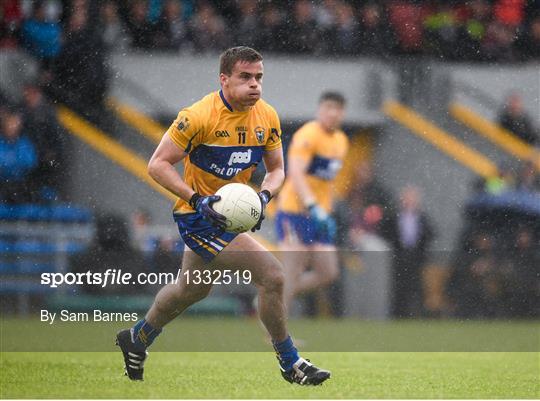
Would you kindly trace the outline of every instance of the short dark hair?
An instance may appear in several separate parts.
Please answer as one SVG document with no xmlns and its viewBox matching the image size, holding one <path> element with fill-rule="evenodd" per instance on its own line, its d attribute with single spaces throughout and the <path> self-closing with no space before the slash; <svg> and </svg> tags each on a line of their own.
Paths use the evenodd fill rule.
<svg viewBox="0 0 540 401">
<path fill-rule="evenodd" d="M 331 91 L 327 91 L 322 93 L 319 99 L 319 104 L 325 101 L 332 101 L 336 102 L 342 106 L 345 106 L 346 102 L 345 96 L 340 93 L 341 92 Z"/>
<path fill-rule="evenodd" d="M 258 51 L 246 46 L 239 46 L 237 47 L 229 48 L 222 53 L 220 57 L 220 72 L 227 75 L 231 75 L 234 65 L 239 61 L 243 61 L 251 63 L 256 62 L 264 60 L 262 56 Z"/>
</svg>

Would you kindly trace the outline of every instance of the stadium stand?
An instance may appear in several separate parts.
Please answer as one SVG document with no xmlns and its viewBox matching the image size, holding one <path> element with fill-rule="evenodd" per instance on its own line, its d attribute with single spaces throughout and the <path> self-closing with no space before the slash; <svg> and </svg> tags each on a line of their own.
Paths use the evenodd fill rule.
<svg viewBox="0 0 540 401">
<path fill-rule="evenodd" d="M 157 49 L 173 52 L 183 50 L 195 52 L 219 50 L 234 42 L 257 46 L 263 50 L 294 53 L 343 55 L 366 54 L 379 55 L 392 54 L 420 54 L 440 59 L 482 61 L 506 61 L 513 62 L 538 58 L 540 46 L 540 18 L 534 1 L 490 1 L 484 0 L 444 2 L 395 0 L 381 2 L 369 2 L 360 6 L 344 1 L 279 1 L 261 5 L 254 1 L 201 1 L 197 2 L 170 0 L 148 2 L 144 0 L 125 2 L 111 0 L 102 2 L 71 1 L 57 2 L 37 2 L 33 10 L 16 0 L 2 2 L 2 47 L 24 46 L 46 64 L 61 54 L 63 48 L 71 48 L 70 39 L 76 40 L 80 27 L 88 24 L 98 37 L 84 39 L 88 45 L 98 39 L 110 50 L 124 49 L 128 46 L 137 49 Z M 63 45 L 59 39 L 63 33 L 69 40 Z"/>
<path fill-rule="evenodd" d="M 88 209 L 74 206 L 70 204 L 43 205 L 37 204 L 11 204 L 1 203 L 0 208 L 0 275 L 1 279 L 0 292 L 2 296 L 2 309 L 6 311 L 15 310 L 23 314 L 32 311 L 32 302 L 40 302 L 52 289 L 40 284 L 40 274 L 46 272 L 68 272 L 68 258 L 72 255 L 77 255 L 87 247 L 93 231 L 93 216 Z"/>
</svg>

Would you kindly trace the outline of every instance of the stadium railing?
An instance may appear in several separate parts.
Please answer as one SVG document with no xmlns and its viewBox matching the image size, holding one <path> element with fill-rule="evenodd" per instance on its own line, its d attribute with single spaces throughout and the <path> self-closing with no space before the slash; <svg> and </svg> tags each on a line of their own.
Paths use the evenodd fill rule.
<svg viewBox="0 0 540 401">
<path fill-rule="evenodd" d="M 91 212 L 87 209 L 66 204 L 55 205 L 51 206 L 46 205 L 26 204 L 24 205 L 0 205 L 0 293 L 6 302 L 9 297 L 14 298 L 17 311 L 22 314 L 30 313 L 30 297 L 34 295 L 44 296 L 50 291 L 49 287 L 40 284 L 40 274 L 46 272 L 67 272 L 69 257 L 85 250 L 94 236 L 93 218 Z"/>
</svg>

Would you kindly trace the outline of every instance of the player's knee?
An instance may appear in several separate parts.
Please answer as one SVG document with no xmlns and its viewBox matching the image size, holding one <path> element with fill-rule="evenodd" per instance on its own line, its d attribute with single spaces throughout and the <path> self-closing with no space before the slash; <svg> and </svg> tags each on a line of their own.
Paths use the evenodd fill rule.
<svg viewBox="0 0 540 401">
<path fill-rule="evenodd" d="M 190 285 L 185 287 L 183 293 L 182 291 L 181 297 L 186 301 L 193 303 L 197 302 L 207 297 L 211 289 L 211 286 L 198 286 Z"/>
<path fill-rule="evenodd" d="M 281 264 L 277 264 L 270 268 L 267 272 L 267 276 L 265 281 L 266 285 L 265 286 L 267 290 L 281 292 L 282 293 L 285 281 L 285 276 L 283 268 Z"/>
<path fill-rule="evenodd" d="M 330 267 L 324 271 L 324 273 L 321 278 L 321 285 L 326 286 L 331 284 L 338 278 L 339 274 L 339 269 L 336 267 Z"/>
</svg>

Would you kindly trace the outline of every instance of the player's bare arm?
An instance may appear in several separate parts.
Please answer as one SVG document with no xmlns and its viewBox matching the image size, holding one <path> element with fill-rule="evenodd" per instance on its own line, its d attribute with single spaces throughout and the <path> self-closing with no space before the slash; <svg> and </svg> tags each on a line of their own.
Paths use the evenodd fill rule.
<svg viewBox="0 0 540 401">
<path fill-rule="evenodd" d="M 268 190 L 272 196 L 276 196 L 279 192 L 284 182 L 285 174 L 283 152 L 281 148 L 264 153 L 263 160 L 266 170 L 266 174 L 261 185 L 261 190 Z"/>
<path fill-rule="evenodd" d="M 185 200 L 189 200 L 192 196 L 194 192 L 184 181 L 174 166 L 188 155 L 181 150 L 171 139 L 167 133 L 163 137 L 160 143 L 154 152 L 148 164 L 148 174 L 159 184 L 176 195 Z"/>
<path fill-rule="evenodd" d="M 291 157 L 289 160 L 288 168 L 287 172 L 293 183 L 295 188 L 298 192 L 299 198 L 303 200 L 304 205 L 307 207 L 315 203 L 315 198 L 306 180 L 306 173 L 308 166 L 309 161 L 303 159 L 298 157 Z"/>
</svg>

